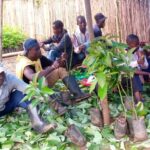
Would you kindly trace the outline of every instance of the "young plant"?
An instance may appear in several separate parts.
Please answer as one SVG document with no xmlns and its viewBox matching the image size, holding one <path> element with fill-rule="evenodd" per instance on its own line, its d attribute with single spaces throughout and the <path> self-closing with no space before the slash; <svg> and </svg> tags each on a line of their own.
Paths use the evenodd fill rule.
<svg viewBox="0 0 150 150">
<path fill-rule="evenodd" d="M 131 57 L 132 52 L 126 52 L 125 49 L 127 46 L 124 44 L 117 42 L 112 41 L 112 37 L 108 36 L 105 36 L 92 42 L 90 47 L 89 50 L 89 54 L 85 60 L 84 63 L 87 67 L 88 69 L 88 73 L 91 74 L 95 75 L 95 80 L 94 80 L 92 85 L 90 91 L 93 91 L 95 88 L 96 84 L 98 84 L 98 95 L 102 101 L 105 98 L 109 90 L 113 90 L 113 88 L 117 86 L 119 90 L 119 94 L 121 91 L 120 86 L 119 86 L 121 82 L 122 76 L 131 73 L 133 74 L 134 70 L 129 66 L 129 64 Z M 121 96 L 122 103 L 123 105 L 123 100 L 121 94 L 120 97 Z"/>
<path fill-rule="evenodd" d="M 29 100 L 27 101 L 31 101 L 33 106 L 35 106 L 41 103 L 42 102 L 48 102 L 49 98 L 50 95 L 54 94 L 54 91 L 51 89 L 47 87 L 45 83 L 46 83 L 45 78 L 43 77 L 37 80 L 37 75 L 36 75 L 27 88 L 25 92 L 26 95 L 24 99 L 22 100 L 24 101 Z"/>
</svg>

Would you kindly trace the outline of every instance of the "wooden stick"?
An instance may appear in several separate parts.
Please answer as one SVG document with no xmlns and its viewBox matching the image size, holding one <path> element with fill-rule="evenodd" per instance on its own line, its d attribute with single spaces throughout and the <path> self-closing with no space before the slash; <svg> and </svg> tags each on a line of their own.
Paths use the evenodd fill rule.
<svg viewBox="0 0 150 150">
<path fill-rule="evenodd" d="M 87 21 L 88 30 L 90 37 L 91 42 L 94 38 L 94 36 L 92 24 L 92 20 L 91 9 L 90 0 L 84 0 L 85 9 Z"/>
</svg>

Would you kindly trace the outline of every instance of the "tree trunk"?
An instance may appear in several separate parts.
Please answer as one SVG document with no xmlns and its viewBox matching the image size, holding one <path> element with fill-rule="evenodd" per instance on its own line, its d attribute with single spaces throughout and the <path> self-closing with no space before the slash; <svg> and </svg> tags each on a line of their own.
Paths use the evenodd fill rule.
<svg viewBox="0 0 150 150">
<path fill-rule="evenodd" d="M 2 24 L 3 20 L 2 22 L 3 18 L 3 0 L 0 0 L 0 63 L 2 60 Z"/>
<path fill-rule="evenodd" d="M 90 36 L 90 40 L 91 42 L 94 38 L 93 28 L 92 24 L 92 20 L 91 9 L 90 0 L 84 0 L 85 8 L 86 15 L 87 21 L 88 31 Z"/>
<path fill-rule="evenodd" d="M 103 121 L 104 125 L 110 125 L 110 113 L 108 101 L 107 96 L 105 99 L 101 101 L 100 99 L 100 103 L 102 110 Z"/>
</svg>

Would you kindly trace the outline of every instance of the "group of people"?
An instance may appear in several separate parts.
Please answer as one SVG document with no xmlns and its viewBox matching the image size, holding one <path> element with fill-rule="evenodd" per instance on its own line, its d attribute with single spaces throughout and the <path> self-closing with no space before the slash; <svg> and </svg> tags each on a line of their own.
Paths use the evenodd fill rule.
<svg viewBox="0 0 150 150">
<path fill-rule="evenodd" d="M 69 36 L 69 35 L 66 29 L 64 29 L 63 21 L 57 20 L 54 22 L 53 23 L 53 29 L 54 35 L 49 38 L 49 39 L 44 41 L 40 43 L 40 46 L 43 47 L 44 45 L 48 45 L 49 46 L 45 49 L 48 51 L 47 58 L 53 62 L 54 61 L 58 58 L 60 57 L 63 52 L 66 52 L 68 56 L 67 63 L 68 67 L 72 67 L 71 68 L 79 64 L 81 64 L 84 59 L 88 53 L 87 50 L 90 44 L 89 34 L 87 30 L 87 25 L 85 17 L 80 15 L 80 16 L 77 17 L 76 21 L 78 26 L 75 32 L 72 36 Z M 105 23 L 106 17 L 101 13 L 99 13 L 95 15 L 95 19 L 96 23 L 93 28 L 94 33 L 95 37 L 103 36 L 102 35 L 101 27 L 102 29 L 105 25 Z"/>
<path fill-rule="evenodd" d="M 77 16 L 77 29 L 71 38 L 67 31 L 64 27 L 63 22 L 57 19 L 53 24 L 53 29 L 54 35 L 47 40 L 39 42 L 35 39 L 30 38 L 25 41 L 23 45 L 24 49 L 24 54 L 17 57 L 16 72 L 17 77 L 7 72 L 1 64 L 0 67 L 0 117 L 5 115 L 13 111 L 17 107 L 21 107 L 26 109 L 28 113 L 31 120 L 33 129 L 40 133 L 44 133 L 54 129 L 57 126 L 54 124 L 48 124 L 42 121 L 38 114 L 37 108 L 32 106 L 31 101 L 21 101 L 25 97 L 24 92 L 29 83 L 33 80 L 34 77 L 37 73 L 38 78 L 45 77 L 47 82 L 47 85 L 52 88 L 59 79 L 60 79 L 74 97 L 71 101 L 75 104 L 90 97 L 91 95 L 82 91 L 79 86 L 74 76 L 69 74 L 69 68 L 73 68 L 77 65 L 81 64 L 88 54 L 88 48 L 90 45 L 89 33 L 88 33 L 86 25 L 86 20 L 84 16 Z M 135 99 L 135 101 L 142 101 L 143 99 L 141 94 L 142 90 L 142 84 L 140 76 L 142 75 L 146 76 L 150 76 L 150 55 L 145 56 L 145 54 L 140 43 L 138 36 L 132 34 L 127 37 L 128 50 L 135 48 L 135 50 L 133 53 L 133 62 L 132 66 L 137 68 L 133 80 L 133 88 Z M 101 13 L 95 14 L 95 19 L 96 23 L 93 27 L 94 35 L 96 38 L 102 36 L 101 28 L 104 28 L 106 19 L 108 19 Z M 50 99 L 56 98 L 56 100 L 52 102 L 55 109 L 62 116 L 67 110 L 65 106 L 60 103 L 54 95 L 50 96 Z M 42 47 L 46 48 L 47 53 L 46 56 L 42 55 L 40 48 Z M 106 102 L 105 105 L 109 105 Z M 109 123 L 109 121 L 106 122 Z"/>
</svg>

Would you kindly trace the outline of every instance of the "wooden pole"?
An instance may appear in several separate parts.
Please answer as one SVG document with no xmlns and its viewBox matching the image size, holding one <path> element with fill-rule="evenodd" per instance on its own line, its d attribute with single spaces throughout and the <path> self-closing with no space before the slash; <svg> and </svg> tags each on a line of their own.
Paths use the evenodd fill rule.
<svg viewBox="0 0 150 150">
<path fill-rule="evenodd" d="M 91 9 L 90 0 L 84 0 L 85 9 L 87 21 L 88 30 L 90 37 L 91 42 L 94 38 L 93 28 L 92 21 L 92 16 Z"/>
<path fill-rule="evenodd" d="M 0 0 L 0 62 L 2 62 L 2 29 L 3 15 L 3 0 Z"/>
</svg>

